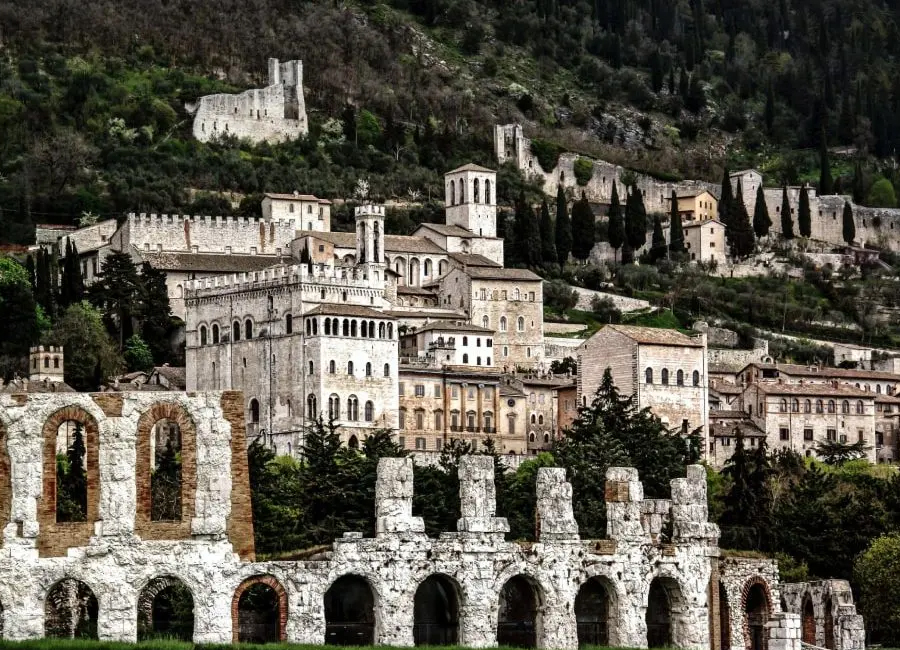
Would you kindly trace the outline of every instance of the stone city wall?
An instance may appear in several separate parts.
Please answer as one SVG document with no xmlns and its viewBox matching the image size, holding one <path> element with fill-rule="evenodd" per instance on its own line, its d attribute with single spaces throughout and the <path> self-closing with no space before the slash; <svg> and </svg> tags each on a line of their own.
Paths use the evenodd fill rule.
<svg viewBox="0 0 900 650">
<path fill-rule="evenodd" d="M 843 580 L 823 580 L 811 582 L 782 585 L 782 610 L 799 616 L 801 623 L 801 639 L 803 643 L 835 650 L 862 650 L 865 646 L 865 631 L 863 617 L 857 612 L 849 582 Z"/>
</svg>

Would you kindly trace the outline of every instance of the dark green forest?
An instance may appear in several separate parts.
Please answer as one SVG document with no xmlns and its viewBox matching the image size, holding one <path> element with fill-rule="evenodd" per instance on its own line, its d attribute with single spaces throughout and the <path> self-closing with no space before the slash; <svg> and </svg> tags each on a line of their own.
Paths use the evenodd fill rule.
<svg viewBox="0 0 900 650">
<path fill-rule="evenodd" d="M 367 178 L 374 198 L 401 198 L 427 206 L 412 221 L 428 217 L 441 190 L 440 173 L 465 160 L 491 164 L 493 123 L 523 121 L 532 135 L 654 173 L 718 180 L 723 166 L 758 165 L 777 183 L 818 179 L 819 149 L 824 145 L 842 152 L 831 160 L 838 185 L 861 166 L 869 186 L 883 175 L 896 185 L 892 159 L 900 133 L 897 3 L 868 0 L 815 0 L 793 1 L 527 0 L 523 1 L 395 0 L 386 3 L 267 0 L 210 3 L 173 0 L 37 0 L 26 5 L 8 0 L 0 1 L 0 213 L 3 241 L 28 242 L 33 224 L 116 216 L 128 211 L 232 212 L 221 191 L 247 198 L 239 211 L 253 214 L 258 192 L 299 189 L 331 198 L 351 196 L 358 179 Z M 303 59 L 312 133 L 305 140 L 273 147 L 227 142 L 205 145 L 190 140 L 190 117 L 185 107 L 201 95 L 262 85 L 268 56 Z M 507 169 L 500 199 L 511 206 L 522 187 L 514 172 Z M 413 223 L 403 216 L 396 230 Z"/>
</svg>

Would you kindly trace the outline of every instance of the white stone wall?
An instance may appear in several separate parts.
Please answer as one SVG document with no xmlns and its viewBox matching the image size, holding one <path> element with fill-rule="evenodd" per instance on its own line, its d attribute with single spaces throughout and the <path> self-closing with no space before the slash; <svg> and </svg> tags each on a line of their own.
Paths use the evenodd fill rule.
<svg viewBox="0 0 900 650">
<path fill-rule="evenodd" d="M 727 262 L 727 249 L 724 225 L 716 221 L 709 221 L 699 225 L 685 224 L 684 230 L 685 236 L 686 250 L 692 261 L 698 261 L 707 262 L 714 261 L 718 264 L 723 265 Z"/>
<path fill-rule="evenodd" d="M 128 251 L 132 247 L 142 251 L 257 254 L 262 255 L 289 255 L 290 244 L 295 235 L 295 224 L 289 220 L 268 221 L 261 219 L 238 217 L 169 215 L 132 213 L 117 234 L 115 243 L 118 250 Z"/>
<path fill-rule="evenodd" d="M 849 583 L 844 580 L 823 580 L 815 582 L 783 584 L 782 589 L 784 608 L 800 619 L 800 625 L 804 636 L 814 628 L 814 638 L 803 638 L 803 642 L 822 647 L 832 647 L 836 650 L 861 650 L 865 647 L 865 631 L 863 617 L 857 613 Z"/>
</svg>

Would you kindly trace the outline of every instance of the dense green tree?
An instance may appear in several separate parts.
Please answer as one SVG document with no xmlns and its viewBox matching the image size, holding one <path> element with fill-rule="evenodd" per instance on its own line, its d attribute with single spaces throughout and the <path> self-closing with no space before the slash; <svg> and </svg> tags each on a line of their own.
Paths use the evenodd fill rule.
<svg viewBox="0 0 900 650">
<path fill-rule="evenodd" d="M 562 313 L 575 307 L 578 301 L 578 293 L 563 280 L 553 280 L 544 283 L 544 306 L 557 312 Z"/>
<path fill-rule="evenodd" d="M 572 208 L 572 230 L 573 238 L 572 255 L 583 262 L 588 259 L 595 242 L 595 221 L 593 211 L 583 191 L 581 199 L 575 202 Z"/>
<path fill-rule="evenodd" d="M 732 215 L 731 220 L 731 250 L 733 255 L 738 258 L 744 258 L 752 254 L 755 249 L 755 240 L 754 233 L 743 197 L 742 182 L 739 178 L 737 188 L 737 195 L 733 200 L 731 206 Z"/>
<path fill-rule="evenodd" d="M 807 238 L 811 236 L 811 215 L 808 191 L 806 184 L 800 189 L 798 211 L 798 223 L 800 236 Z"/>
<path fill-rule="evenodd" d="M 649 252 L 650 260 L 654 263 L 667 257 L 667 245 L 658 213 L 654 218 L 651 242 L 651 247 Z"/>
<path fill-rule="evenodd" d="M 303 498 L 300 476 L 300 464 L 291 457 L 279 457 L 257 437 L 248 448 L 248 465 L 254 528 L 255 546 L 257 553 L 270 553 L 303 548 L 306 542 L 304 532 L 300 530 Z"/>
<path fill-rule="evenodd" d="M 685 243 L 682 219 L 678 206 L 677 194 L 673 189 L 671 196 L 670 224 L 669 251 L 674 254 L 683 253 L 685 250 Z"/>
<path fill-rule="evenodd" d="M 126 343 L 123 355 L 126 365 L 129 371 L 148 371 L 152 370 L 154 363 L 153 355 L 146 343 L 139 335 L 132 335 Z"/>
<path fill-rule="evenodd" d="M 555 234 L 554 227 L 547 202 L 545 197 L 541 205 L 541 215 L 539 229 L 542 251 L 542 261 L 545 265 L 557 262 L 557 254 L 555 244 Z"/>
<path fill-rule="evenodd" d="M 875 181 L 869 191 L 866 204 L 873 207 L 890 208 L 896 207 L 897 203 L 896 196 L 893 186 L 890 180 L 882 177 Z"/>
<path fill-rule="evenodd" d="M 52 256 L 41 248 L 37 253 L 36 274 L 36 279 L 34 293 L 34 297 L 37 303 L 43 308 L 46 313 L 52 317 L 55 313 L 56 299 L 54 288 L 55 283 L 52 276 L 55 271 L 55 266 L 52 262 Z"/>
<path fill-rule="evenodd" d="M 618 183 L 613 182 L 612 194 L 608 216 L 608 238 L 610 245 L 616 253 L 625 244 L 625 225 L 624 216 L 617 189 Z"/>
<path fill-rule="evenodd" d="M 168 521 L 179 520 L 182 515 L 181 493 L 182 471 L 180 456 L 176 451 L 173 441 L 170 437 L 162 450 L 156 449 L 156 463 L 151 475 L 151 519 L 155 521 Z"/>
<path fill-rule="evenodd" d="M 781 210 L 780 212 L 782 236 L 786 239 L 790 240 L 794 238 L 793 221 L 787 187 L 785 185 L 783 189 Z"/>
<path fill-rule="evenodd" d="M 632 251 L 636 251 L 646 243 L 647 225 L 647 217 L 642 195 L 640 189 L 635 185 L 626 200 L 625 213 L 625 222 L 626 240 L 629 247 Z"/>
<path fill-rule="evenodd" d="M 97 281 L 91 286 L 91 300 L 103 312 L 105 322 L 118 343 L 119 350 L 124 349 L 124 343 L 134 332 L 134 320 L 138 313 L 140 297 L 141 284 L 136 266 L 128 254 L 115 252 L 104 258 Z"/>
<path fill-rule="evenodd" d="M 852 208 L 849 202 L 845 201 L 842 214 L 842 233 L 843 239 L 848 245 L 852 245 L 855 238 L 856 232 L 855 221 Z"/>
<path fill-rule="evenodd" d="M 829 465 L 842 465 L 850 461 L 857 460 L 865 458 L 866 452 L 869 448 L 863 440 L 851 443 L 845 443 L 837 441 L 820 441 L 815 448 L 816 455 L 825 463 Z"/>
<path fill-rule="evenodd" d="M 764 120 L 767 134 L 771 135 L 773 130 L 775 117 L 775 99 L 773 85 L 771 81 L 768 82 L 766 90 L 766 100 L 764 114 Z"/>
<path fill-rule="evenodd" d="M 772 224 L 765 198 L 762 184 L 757 188 L 753 219 L 753 228 L 754 232 L 758 238 L 766 237 Z"/>
<path fill-rule="evenodd" d="M 11 258 L 0 257 L 0 311 L 3 315 L 3 325 L 0 329 L 0 378 L 8 381 L 16 372 L 28 372 L 22 365 L 28 354 L 30 346 L 36 344 L 40 334 L 37 307 L 33 297 L 27 270 Z"/>
<path fill-rule="evenodd" d="M 68 447 L 63 459 L 57 458 L 57 485 L 56 518 L 58 522 L 82 522 L 87 520 L 87 478 L 85 468 L 85 458 L 86 450 L 83 437 L 83 425 L 75 421 L 72 442 Z"/>
<path fill-rule="evenodd" d="M 54 324 L 47 337 L 48 344 L 64 346 L 65 352 L 65 381 L 78 391 L 94 391 L 100 388 L 96 371 L 99 368 L 99 380 L 104 381 L 118 374 L 123 366 L 123 362 L 116 345 L 110 338 L 103 324 L 100 312 L 85 301 L 68 307 Z"/>
<path fill-rule="evenodd" d="M 859 591 L 859 609 L 865 613 L 867 638 L 873 643 L 877 643 L 887 647 L 895 647 L 900 645 L 900 534 L 896 533 L 876 538 L 861 556 L 856 560 L 854 568 L 854 578 Z"/>
<path fill-rule="evenodd" d="M 572 226 L 568 211 L 566 196 L 562 185 L 558 185 L 556 201 L 555 238 L 556 255 L 561 266 L 565 264 L 572 249 Z"/>
<path fill-rule="evenodd" d="M 141 338 L 145 340 L 152 354 L 154 362 L 158 365 L 173 361 L 170 340 L 170 334 L 172 330 L 172 317 L 165 272 L 154 268 L 145 261 L 141 266 L 138 289 L 137 316 L 140 320 Z"/>
<path fill-rule="evenodd" d="M 857 205 L 863 205 L 865 202 L 865 179 L 862 164 L 859 160 L 857 160 L 854 167 L 854 173 L 852 183 L 852 196 L 853 202 Z"/>
<path fill-rule="evenodd" d="M 75 245 L 71 240 L 67 240 L 63 261 L 62 278 L 60 289 L 60 306 L 65 307 L 75 302 L 80 302 L 84 294 L 84 286 L 81 274 L 81 267 L 77 252 Z"/>
<path fill-rule="evenodd" d="M 726 227 L 726 235 L 731 225 L 731 220 L 733 213 L 732 209 L 734 200 L 730 173 L 727 165 L 723 172 L 723 176 L 721 184 L 720 197 L 717 206 L 717 210 L 719 218 Z"/>
</svg>

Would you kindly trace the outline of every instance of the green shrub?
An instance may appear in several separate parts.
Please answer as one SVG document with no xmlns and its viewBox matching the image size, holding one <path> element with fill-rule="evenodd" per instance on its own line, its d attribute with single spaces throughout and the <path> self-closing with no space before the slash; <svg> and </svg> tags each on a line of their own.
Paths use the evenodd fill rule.
<svg viewBox="0 0 900 650">
<path fill-rule="evenodd" d="M 892 207 L 896 207 L 897 203 L 894 187 L 888 179 L 883 177 L 875 181 L 870 190 L 867 201 L 869 206 L 887 208 Z"/>
<path fill-rule="evenodd" d="M 887 645 L 896 647 L 900 642 L 900 534 L 878 537 L 857 560 L 854 568 L 854 572 L 860 595 L 859 605 L 866 621 L 871 640 Z"/>
<path fill-rule="evenodd" d="M 542 169 L 546 172 L 552 172 L 558 164 L 560 154 L 564 151 L 558 144 L 546 140 L 538 139 L 533 139 L 530 146 L 531 152 L 537 159 Z"/>
<path fill-rule="evenodd" d="M 593 162 L 589 159 L 580 157 L 575 160 L 574 167 L 574 174 L 578 185 L 584 186 L 588 184 L 593 174 Z"/>
</svg>

